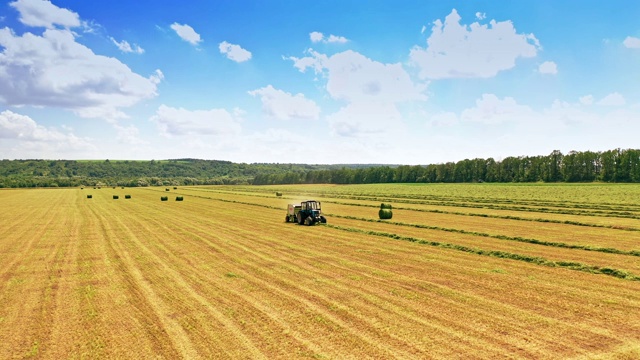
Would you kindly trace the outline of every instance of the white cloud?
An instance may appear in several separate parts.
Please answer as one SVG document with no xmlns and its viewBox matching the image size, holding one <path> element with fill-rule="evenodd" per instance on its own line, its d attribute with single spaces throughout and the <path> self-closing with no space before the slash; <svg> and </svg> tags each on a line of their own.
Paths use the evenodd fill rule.
<svg viewBox="0 0 640 360">
<path fill-rule="evenodd" d="M 401 64 L 386 64 L 371 60 L 359 53 L 349 50 L 334 55 L 329 57 L 309 49 L 307 52 L 310 56 L 302 58 L 291 57 L 295 67 L 304 72 L 309 68 L 313 69 L 316 74 L 322 74 L 327 80 L 326 89 L 331 98 L 348 103 L 337 112 L 326 117 L 334 135 L 354 137 L 379 134 L 385 131 L 403 130 L 404 126 L 401 114 L 397 107 L 399 103 L 427 99 L 423 92 L 426 88 L 427 84 L 415 84 Z"/>
<path fill-rule="evenodd" d="M 139 137 L 139 129 L 133 125 L 123 126 L 119 124 L 115 123 L 114 122 L 113 126 L 117 133 L 117 139 L 119 143 L 130 145 L 144 145 L 149 143 L 147 141 L 143 140 Z"/>
<path fill-rule="evenodd" d="M 0 32 L 0 47 L 4 48 L 0 56 L 0 102 L 10 105 L 50 106 L 71 109 L 80 116 L 92 118 L 100 117 L 111 119 L 127 117 L 118 109 L 131 106 L 143 100 L 157 96 L 157 74 L 149 78 L 143 77 L 131 71 L 129 67 L 114 58 L 94 54 L 92 50 L 75 41 L 75 33 L 68 30 L 56 29 L 48 29 L 40 36 L 29 33 L 17 36 L 8 28 L 2 28 Z"/>
<path fill-rule="evenodd" d="M 481 20 L 487 19 L 486 18 L 486 13 L 477 12 L 475 13 L 476 19 Z"/>
<path fill-rule="evenodd" d="M 579 100 L 580 103 L 587 106 L 593 104 L 594 100 L 594 97 L 591 95 L 585 95 L 587 96 L 580 97 Z"/>
<path fill-rule="evenodd" d="M 48 149 L 65 148 L 77 150 L 91 149 L 94 147 L 88 139 L 80 138 L 70 132 L 66 133 L 61 132 L 55 129 L 50 129 L 38 124 L 30 117 L 7 110 L 0 113 L 0 139 L 17 140 L 19 144 L 33 148 Z"/>
<path fill-rule="evenodd" d="M 310 40 L 315 43 L 315 42 L 319 42 L 323 40 L 324 36 L 323 33 L 319 32 L 312 32 L 308 35 L 310 36 Z"/>
<path fill-rule="evenodd" d="M 352 101 L 374 101 L 397 102 L 416 100 L 426 100 L 426 96 L 422 93 L 426 88 L 426 84 L 415 84 L 400 63 L 386 64 L 372 60 L 357 52 L 349 50 L 328 57 L 311 49 L 307 52 L 312 56 L 301 58 L 288 58 L 294 62 L 294 66 L 302 72 L 311 67 L 317 73 L 326 73 L 328 79 L 326 88 L 333 99 Z"/>
<path fill-rule="evenodd" d="M 483 94 L 481 99 L 476 100 L 476 107 L 463 110 L 460 117 L 462 121 L 477 122 L 487 124 L 498 124 L 510 122 L 518 122 L 531 117 L 533 110 L 527 106 L 517 104 L 516 100 L 510 97 L 506 97 L 500 100 L 495 94 Z"/>
<path fill-rule="evenodd" d="M 177 23 L 173 23 L 170 27 L 176 32 L 179 37 L 193 45 L 198 45 L 202 41 L 200 35 L 190 26 L 186 24 L 182 25 Z"/>
<path fill-rule="evenodd" d="M 517 58 L 527 58 L 536 56 L 537 52 L 540 48 L 540 44 L 533 34 L 517 34 L 511 21 L 497 22 L 493 20 L 487 25 L 482 25 L 477 22 L 470 25 L 460 25 L 461 18 L 455 9 L 445 19 L 444 23 L 440 20 L 436 20 L 432 28 L 432 33 L 428 39 L 426 48 L 416 46 L 410 50 L 410 62 L 420 69 L 419 74 L 421 78 L 441 79 L 446 78 L 486 78 L 495 76 L 499 72 L 513 68 Z"/>
<path fill-rule="evenodd" d="M 421 29 L 421 34 L 423 34 L 427 29 L 427 27 L 423 25 Z"/>
<path fill-rule="evenodd" d="M 442 112 L 431 116 L 430 121 L 429 120 L 431 126 L 436 127 L 449 127 L 458 124 L 458 118 L 456 114 L 452 112 Z"/>
<path fill-rule="evenodd" d="M 154 116 L 149 119 L 156 124 L 161 135 L 169 137 L 191 135 L 209 135 L 213 136 L 238 134 L 241 131 L 240 120 L 237 116 L 230 113 L 224 109 L 198 110 L 190 110 L 182 108 L 175 108 L 167 106 L 163 104 L 159 107 Z"/>
<path fill-rule="evenodd" d="M 337 36 L 332 34 L 327 37 L 325 37 L 323 33 L 314 31 L 309 34 L 310 38 L 311 41 L 315 43 L 319 42 L 330 43 L 345 43 L 349 41 L 348 39 L 342 36 Z"/>
<path fill-rule="evenodd" d="M 555 62 L 550 61 L 546 61 L 539 65 L 538 69 L 539 73 L 544 74 L 557 74 L 557 66 Z"/>
<path fill-rule="evenodd" d="M 225 41 L 224 41 L 219 44 L 220 53 L 225 54 L 228 59 L 238 62 L 243 62 L 249 60 L 252 56 L 251 52 L 244 49 L 238 45 L 231 44 Z"/>
<path fill-rule="evenodd" d="M 132 47 L 126 40 L 122 40 L 121 42 L 116 41 L 113 37 L 110 37 L 111 41 L 123 52 L 128 53 L 135 53 L 140 54 L 144 53 L 144 49 L 143 49 L 135 43 Z"/>
<path fill-rule="evenodd" d="M 606 106 L 621 106 L 626 104 L 626 102 L 624 98 L 620 93 L 615 92 L 606 96 L 596 103 L 597 105 Z"/>
<path fill-rule="evenodd" d="M 26 25 L 36 27 L 43 27 L 51 29 L 56 25 L 60 25 L 66 28 L 77 27 L 81 25 L 80 19 L 78 14 L 67 9 L 58 7 L 49 1 L 37 0 L 18 0 L 8 4 L 15 8 L 20 14 L 19 21 Z"/>
<path fill-rule="evenodd" d="M 636 49 L 640 49 L 640 38 L 628 36 L 628 38 L 627 36 L 623 42 L 623 45 L 628 48 Z"/>
<path fill-rule="evenodd" d="M 338 36 L 331 34 L 326 40 L 327 43 L 344 43 L 348 42 L 348 39 L 342 36 Z"/>
<path fill-rule="evenodd" d="M 319 119 L 320 109 L 314 101 L 306 98 L 303 94 L 299 93 L 295 95 L 273 88 L 270 84 L 268 86 L 248 92 L 251 96 L 260 96 L 262 103 L 263 112 L 269 116 L 281 120 L 304 119 Z"/>
</svg>

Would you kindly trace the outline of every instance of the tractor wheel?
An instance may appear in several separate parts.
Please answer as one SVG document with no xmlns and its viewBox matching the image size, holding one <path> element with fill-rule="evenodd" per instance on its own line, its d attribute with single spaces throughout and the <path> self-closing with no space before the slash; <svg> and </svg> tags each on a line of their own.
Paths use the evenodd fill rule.
<svg viewBox="0 0 640 360">
<path fill-rule="evenodd" d="M 305 223 L 307 226 L 311 226 L 315 224 L 315 221 L 313 217 L 311 216 L 310 216 L 305 219 Z"/>
<path fill-rule="evenodd" d="M 323 216 L 320 217 L 320 222 L 324 224 L 325 223 L 327 223 L 327 221 L 325 217 Z"/>
<path fill-rule="evenodd" d="M 297 222 L 299 225 L 303 225 L 304 223 L 304 219 L 302 219 L 302 216 L 299 212 L 297 215 Z"/>
<path fill-rule="evenodd" d="M 285 218 L 285 222 L 287 223 L 291 222 L 290 221 L 289 215 L 286 215 Z"/>
</svg>

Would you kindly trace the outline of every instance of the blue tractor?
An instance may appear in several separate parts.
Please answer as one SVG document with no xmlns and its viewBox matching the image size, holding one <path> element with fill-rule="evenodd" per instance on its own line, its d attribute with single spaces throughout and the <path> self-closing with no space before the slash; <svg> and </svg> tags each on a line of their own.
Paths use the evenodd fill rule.
<svg viewBox="0 0 640 360">
<path fill-rule="evenodd" d="M 286 222 L 296 222 L 301 225 L 313 225 L 317 223 L 327 223 L 326 218 L 322 215 L 321 208 L 321 202 L 313 200 L 308 200 L 300 203 L 300 205 L 294 204 L 289 204 L 288 208 L 288 212 L 286 218 Z"/>
</svg>

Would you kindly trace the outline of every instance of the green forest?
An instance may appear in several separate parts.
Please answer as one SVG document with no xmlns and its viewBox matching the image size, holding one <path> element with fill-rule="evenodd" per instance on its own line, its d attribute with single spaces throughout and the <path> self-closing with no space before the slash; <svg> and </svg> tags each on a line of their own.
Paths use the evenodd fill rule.
<svg viewBox="0 0 640 360">
<path fill-rule="evenodd" d="M 138 161 L 126 161 L 25 160 L 0 160 L 0 187 L 65 187 L 88 186 L 143 186 L 253 184 L 257 185 L 315 183 L 353 184 L 376 183 L 453 183 L 476 182 L 624 182 L 635 183 L 640 182 L 640 149 L 616 149 L 602 152 L 574 151 L 564 154 L 557 150 L 548 155 L 508 157 L 501 160 L 476 158 L 438 164 L 420 165 L 315 165 L 297 164 L 235 163 L 227 161 L 189 159 Z"/>
</svg>

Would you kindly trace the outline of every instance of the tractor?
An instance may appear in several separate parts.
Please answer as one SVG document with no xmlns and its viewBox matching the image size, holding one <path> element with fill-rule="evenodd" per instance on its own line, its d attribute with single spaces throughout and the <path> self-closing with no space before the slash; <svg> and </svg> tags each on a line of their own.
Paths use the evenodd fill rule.
<svg viewBox="0 0 640 360">
<path fill-rule="evenodd" d="M 287 214 L 285 220 L 287 222 L 295 222 L 301 225 L 313 225 L 317 223 L 326 223 L 326 218 L 322 215 L 321 208 L 321 203 L 318 201 L 312 200 L 302 201 L 299 205 L 297 204 L 288 204 L 288 209 Z"/>
</svg>

